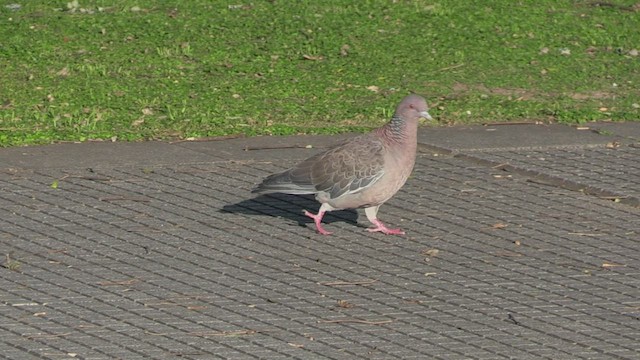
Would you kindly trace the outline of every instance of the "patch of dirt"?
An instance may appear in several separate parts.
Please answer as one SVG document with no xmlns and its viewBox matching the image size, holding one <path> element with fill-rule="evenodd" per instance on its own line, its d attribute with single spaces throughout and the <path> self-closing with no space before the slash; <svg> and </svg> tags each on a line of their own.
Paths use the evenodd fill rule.
<svg viewBox="0 0 640 360">
<path fill-rule="evenodd" d="M 543 94 L 539 94 L 533 91 L 527 89 L 515 88 L 489 88 L 483 85 L 469 85 L 461 83 L 455 83 L 451 89 L 456 93 L 463 93 L 474 90 L 482 92 L 488 95 L 494 95 L 510 97 L 520 100 L 530 100 L 536 97 L 543 96 Z"/>
<path fill-rule="evenodd" d="M 518 88 L 501 88 L 503 87 L 490 88 L 483 85 L 470 85 L 462 83 L 455 83 L 452 87 L 453 92 L 457 95 L 466 93 L 472 91 L 478 91 L 488 95 L 502 96 L 521 101 L 532 100 L 536 98 L 542 98 L 557 97 L 563 95 L 558 93 L 551 93 L 539 92 L 534 90 Z M 614 93 L 603 91 L 589 91 L 591 92 L 571 93 L 565 94 L 572 99 L 584 101 L 587 100 L 599 100 L 612 99 L 616 96 Z"/>
<path fill-rule="evenodd" d="M 588 4 L 588 5 L 593 7 L 610 8 L 617 10 L 624 11 L 636 12 L 640 11 L 640 3 L 637 3 L 630 6 L 625 6 L 606 1 L 595 1 Z"/>
<path fill-rule="evenodd" d="M 605 99 L 610 99 L 615 97 L 615 95 L 614 94 L 602 91 L 591 91 L 593 92 L 583 93 L 572 93 L 568 94 L 572 99 L 577 100 L 585 100 L 598 99 L 596 100 Z"/>
</svg>

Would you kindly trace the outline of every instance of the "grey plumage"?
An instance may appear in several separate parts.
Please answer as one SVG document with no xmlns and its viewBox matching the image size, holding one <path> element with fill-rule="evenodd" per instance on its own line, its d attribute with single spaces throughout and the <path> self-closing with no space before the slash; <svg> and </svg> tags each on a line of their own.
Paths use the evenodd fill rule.
<svg viewBox="0 0 640 360">
<path fill-rule="evenodd" d="M 417 144 L 417 127 L 419 118 L 430 118 L 425 100 L 417 95 L 409 95 L 399 104 L 391 120 L 382 127 L 370 133 L 358 136 L 336 145 L 299 163 L 295 166 L 281 173 L 270 175 L 252 191 L 262 193 L 315 194 L 318 201 L 322 204 L 317 215 L 305 210 L 305 214 L 313 219 L 319 232 L 323 234 L 330 234 L 320 226 L 325 212 L 339 209 L 356 208 L 364 208 L 368 219 L 376 226 L 368 231 L 378 231 L 388 234 L 404 234 L 400 229 L 390 229 L 377 219 L 377 209 L 400 189 L 410 174 L 414 166 Z"/>
</svg>

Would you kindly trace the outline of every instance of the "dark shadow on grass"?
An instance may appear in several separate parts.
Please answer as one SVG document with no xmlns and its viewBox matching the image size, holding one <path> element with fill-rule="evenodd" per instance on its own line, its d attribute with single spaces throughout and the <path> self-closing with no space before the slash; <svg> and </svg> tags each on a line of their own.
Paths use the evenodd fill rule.
<svg viewBox="0 0 640 360">
<path fill-rule="evenodd" d="M 288 219 L 303 227 L 313 223 L 313 220 L 303 214 L 303 210 L 307 210 L 315 214 L 320 206 L 312 195 L 295 195 L 274 193 L 276 194 L 270 194 L 262 195 L 233 204 L 223 206 L 219 211 L 226 213 L 235 213 L 249 215 L 264 215 Z M 356 210 L 344 210 L 340 211 L 334 211 L 330 213 L 326 213 L 322 223 L 329 224 L 335 222 L 346 222 L 352 224 L 357 225 L 358 214 Z"/>
</svg>

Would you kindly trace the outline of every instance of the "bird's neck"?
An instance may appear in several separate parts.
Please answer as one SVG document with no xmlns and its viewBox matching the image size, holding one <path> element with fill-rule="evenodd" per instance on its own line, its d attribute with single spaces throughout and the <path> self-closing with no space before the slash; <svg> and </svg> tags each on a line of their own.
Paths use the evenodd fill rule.
<svg viewBox="0 0 640 360">
<path fill-rule="evenodd" d="M 417 121 L 408 120 L 404 120 L 394 115 L 394 117 L 386 124 L 377 130 L 381 138 L 384 139 L 390 143 L 415 143 L 417 140 L 417 129 L 412 129 L 412 127 L 417 127 Z"/>
</svg>

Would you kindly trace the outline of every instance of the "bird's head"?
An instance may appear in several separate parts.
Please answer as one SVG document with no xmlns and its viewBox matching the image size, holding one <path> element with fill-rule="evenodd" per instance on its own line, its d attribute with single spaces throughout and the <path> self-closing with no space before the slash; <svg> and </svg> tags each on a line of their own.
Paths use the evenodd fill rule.
<svg viewBox="0 0 640 360">
<path fill-rule="evenodd" d="M 428 107 L 426 102 L 424 98 L 420 96 L 415 94 L 410 95 L 405 97 L 398 106 L 396 110 L 396 116 L 401 118 L 406 121 L 411 120 L 417 120 L 421 118 L 424 118 L 428 120 L 432 120 L 431 116 L 428 112 Z"/>
</svg>

